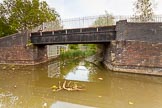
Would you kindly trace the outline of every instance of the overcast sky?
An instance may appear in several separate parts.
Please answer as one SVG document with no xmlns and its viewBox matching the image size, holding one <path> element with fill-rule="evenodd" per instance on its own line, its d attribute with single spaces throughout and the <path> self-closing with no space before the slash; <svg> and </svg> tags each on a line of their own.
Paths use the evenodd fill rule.
<svg viewBox="0 0 162 108">
<path fill-rule="evenodd" d="M 132 15 L 134 13 L 133 10 L 133 4 L 135 0 L 46 0 L 50 7 L 55 8 L 56 10 L 60 15 L 62 19 L 73 18 L 79 17 L 90 16 L 100 15 L 105 13 L 105 10 L 114 15 Z M 156 14 L 158 14 L 162 15 L 162 0 L 154 0 L 157 4 L 156 9 L 154 10 Z M 1 1 L 3 0 L 0 0 Z"/>
<path fill-rule="evenodd" d="M 89 16 L 100 15 L 105 13 L 105 10 L 114 15 L 132 15 L 134 13 L 133 10 L 133 3 L 137 0 L 46 0 L 50 7 L 54 7 L 56 10 L 61 16 L 61 18 L 65 19 L 66 18 L 71 18 L 80 17 Z M 161 14 L 162 16 L 162 0 L 154 0 L 157 4 L 156 9 L 154 10 L 156 14 Z"/>
</svg>

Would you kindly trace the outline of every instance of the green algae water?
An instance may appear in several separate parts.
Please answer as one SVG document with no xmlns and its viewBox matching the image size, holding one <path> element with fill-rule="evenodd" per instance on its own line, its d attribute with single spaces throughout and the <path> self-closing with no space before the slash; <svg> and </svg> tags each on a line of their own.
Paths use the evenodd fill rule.
<svg viewBox="0 0 162 108">
<path fill-rule="evenodd" d="M 55 61 L 35 66 L 25 66 L 3 65 L 0 66 L 0 108 L 162 108 L 162 77 L 144 75 L 130 74 L 113 72 L 106 70 L 102 67 L 82 60 L 76 60 L 71 61 L 69 60 L 65 62 L 57 60 Z M 62 90 L 57 92 L 52 90 L 51 87 L 54 85 L 58 86 L 59 81 L 60 83 L 65 81 L 70 82 L 75 82 L 83 86 L 85 90 L 81 91 L 72 91 Z"/>
</svg>

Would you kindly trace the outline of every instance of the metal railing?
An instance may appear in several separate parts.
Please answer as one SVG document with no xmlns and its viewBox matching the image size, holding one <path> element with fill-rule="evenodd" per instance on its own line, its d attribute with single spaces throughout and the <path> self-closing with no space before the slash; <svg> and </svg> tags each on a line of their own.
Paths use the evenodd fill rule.
<svg viewBox="0 0 162 108">
<path fill-rule="evenodd" d="M 127 20 L 129 22 L 141 22 L 141 19 L 136 17 L 130 16 L 115 16 L 111 17 L 113 16 L 99 15 L 101 16 L 92 16 L 77 18 L 66 19 L 62 20 L 58 20 L 51 22 L 44 23 L 41 25 L 33 29 L 32 32 L 36 32 L 40 30 L 44 31 L 48 31 L 64 29 L 80 28 L 93 27 L 98 26 L 102 26 L 115 25 L 116 23 L 117 22 L 121 20 Z M 162 22 L 162 16 L 158 15 L 154 16 L 152 20 L 148 21 L 151 22 Z"/>
</svg>

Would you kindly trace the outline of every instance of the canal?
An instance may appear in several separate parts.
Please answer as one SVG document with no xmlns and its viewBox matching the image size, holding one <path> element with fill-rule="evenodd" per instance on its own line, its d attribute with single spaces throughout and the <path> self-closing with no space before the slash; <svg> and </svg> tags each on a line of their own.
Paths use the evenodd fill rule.
<svg viewBox="0 0 162 108">
<path fill-rule="evenodd" d="M 0 65 L 0 108 L 161 108 L 162 104 L 162 77 L 154 76 L 142 75 L 112 72 L 104 69 L 102 66 L 93 64 L 85 61 L 85 60 L 78 60 L 73 61 L 69 60 L 65 62 L 59 60 L 55 61 L 52 61 L 48 63 L 42 64 L 35 66 L 24 66 L 4 65 Z M 56 91 L 50 87 L 58 87 L 60 82 L 62 86 L 65 81 L 69 84 L 69 83 L 74 84 L 83 88 L 82 90 L 71 91 L 65 90 Z"/>
</svg>

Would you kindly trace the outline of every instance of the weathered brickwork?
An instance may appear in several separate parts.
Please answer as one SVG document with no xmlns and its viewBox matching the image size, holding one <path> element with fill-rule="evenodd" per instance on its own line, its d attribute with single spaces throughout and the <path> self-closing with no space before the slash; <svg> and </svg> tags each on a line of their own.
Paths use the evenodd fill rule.
<svg viewBox="0 0 162 108">
<path fill-rule="evenodd" d="M 6 47 L 0 48 L 0 52 L 4 52 L 2 53 L 0 53 L 0 57 L 1 63 L 11 62 L 18 61 L 16 62 L 20 61 L 19 62 L 23 61 L 21 62 L 29 61 L 33 61 L 33 50 L 31 49 L 25 49 L 25 48 L 21 46 L 16 46 L 18 47 L 14 46 L 16 47 Z"/>
<path fill-rule="evenodd" d="M 10 64 L 27 65 L 32 65 L 40 63 L 48 60 L 47 55 L 46 57 L 47 50 L 46 46 L 28 46 L 28 38 L 27 33 L 18 33 L 16 34 L 2 38 L 0 38 L 0 64 Z"/>
<path fill-rule="evenodd" d="M 116 48 L 116 60 L 115 64 L 118 65 L 125 65 L 134 66 L 151 67 L 162 67 L 162 43 L 151 43 L 147 42 L 133 41 L 118 41 L 116 45 L 117 45 Z"/>
<path fill-rule="evenodd" d="M 162 35 L 161 37 L 162 31 L 162 23 L 135 23 L 124 21 L 119 21 L 116 25 L 116 39 L 117 41 L 126 40 L 133 40 L 140 41 L 155 42 L 155 43 L 160 42 L 158 43 L 162 42 Z"/>
<path fill-rule="evenodd" d="M 162 75 L 162 73 L 155 73 L 157 72 L 161 72 L 162 70 L 162 43 L 154 43 L 138 41 L 114 41 L 107 50 L 107 53 L 105 59 L 105 63 L 108 68 L 112 70 L 118 71 L 133 72 L 141 73 L 150 74 Z"/>
<path fill-rule="evenodd" d="M 116 40 L 112 42 L 111 43 L 107 48 L 104 59 L 104 63 L 108 69 L 110 69 L 116 71 L 128 72 L 137 73 L 147 74 L 162 75 L 162 27 L 162 23 L 132 23 L 125 21 L 121 21 L 117 23 L 116 28 Z"/>
<path fill-rule="evenodd" d="M 29 33 L 25 32 L 23 33 L 18 33 L 8 36 L 0 38 L 0 47 L 8 47 L 19 46 L 26 45 L 28 41 L 28 37 L 29 39 L 28 34 Z"/>
</svg>

